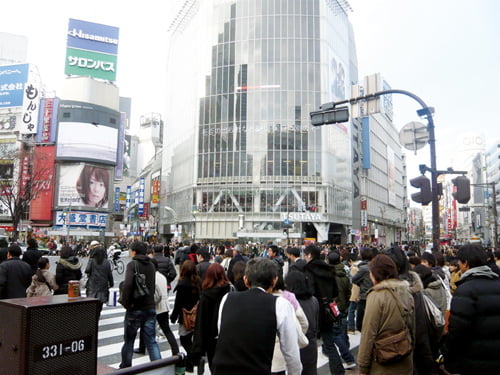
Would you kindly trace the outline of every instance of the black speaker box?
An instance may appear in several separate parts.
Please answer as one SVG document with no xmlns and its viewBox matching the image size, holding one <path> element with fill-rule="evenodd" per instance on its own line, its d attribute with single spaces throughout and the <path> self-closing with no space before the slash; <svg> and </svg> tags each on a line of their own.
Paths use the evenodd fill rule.
<svg viewBox="0 0 500 375">
<path fill-rule="evenodd" d="M 29 374 L 34 375 L 60 375 L 95 374 L 97 370 L 97 355 L 98 311 L 99 303 L 97 299 L 89 298 L 81 298 L 69 299 L 67 295 L 0 300 L 0 374 L 7 375 Z"/>
</svg>

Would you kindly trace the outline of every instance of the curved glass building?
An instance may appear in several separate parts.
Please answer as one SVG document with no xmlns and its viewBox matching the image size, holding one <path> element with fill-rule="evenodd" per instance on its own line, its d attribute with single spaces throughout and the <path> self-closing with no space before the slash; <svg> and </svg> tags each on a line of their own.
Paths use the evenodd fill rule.
<svg viewBox="0 0 500 375">
<path fill-rule="evenodd" d="M 298 242 L 303 238 L 315 238 L 319 241 L 329 240 L 338 243 L 345 239 L 346 231 L 352 222 L 352 173 L 349 123 L 314 128 L 310 123 L 310 112 L 317 110 L 320 104 L 350 97 L 350 86 L 357 82 L 357 64 L 353 32 L 347 16 L 350 6 L 344 0 L 184 0 L 178 2 L 175 16 L 169 25 L 167 80 L 168 97 L 162 178 L 163 203 L 166 207 L 161 218 L 162 228 L 170 228 L 169 224 L 177 224 L 184 235 L 210 240 L 241 239 L 259 241 L 280 238 Z"/>
</svg>

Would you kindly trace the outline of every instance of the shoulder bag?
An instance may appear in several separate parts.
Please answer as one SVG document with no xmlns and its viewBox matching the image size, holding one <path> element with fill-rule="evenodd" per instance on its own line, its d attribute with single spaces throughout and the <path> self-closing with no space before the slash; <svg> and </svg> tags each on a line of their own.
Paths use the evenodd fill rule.
<svg viewBox="0 0 500 375">
<path fill-rule="evenodd" d="M 146 275 L 144 274 L 139 273 L 138 263 L 139 262 L 135 261 L 134 278 L 134 285 L 133 298 L 136 299 L 147 296 L 150 294 L 149 290 L 146 284 Z"/>
<path fill-rule="evenodd" d="M 191 310 L 186 310 L 188 309 L 182 308 L 182 310 L 183 324 L 186 329 L 186 330 L 190 331 L 194 329 L 196 324 L 196 319 L 197 311 L 199 304 L 199 300 L 193 307 Z"/>
<path fill-rule="evenodd" d="M 383 365 L 394 363 L 408 356 L 413 351 L 410 331 L 403 313 L 403 308 L 398 298 L 390 288 L 389 290 L 395 300 L 401 315 L 405 327 L 400 331 L 387 337 L 375 339 L 374 346 L 374 357 L 377 362 Z"/>
<path fill-rule="evenodd" d="M 432 298 L 422 292 L 423 302 L 427 318 L 431 324 L 434 329 L 439 330 L 443 329 L 445 323 L 445 319 L 443 314 Z"/>
</svg>

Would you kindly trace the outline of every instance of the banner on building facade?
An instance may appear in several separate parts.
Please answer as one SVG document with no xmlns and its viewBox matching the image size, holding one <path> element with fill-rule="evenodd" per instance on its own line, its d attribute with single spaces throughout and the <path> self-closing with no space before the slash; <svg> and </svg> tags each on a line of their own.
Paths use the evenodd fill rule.
<svg viewBox="0 0 500 375">
<path fill-rule="evenodd" d="M 33 197 L 30 203 L 30 220 L 35 221 L 48 221 L 52 220 L 52 212 L 54 187 L 55 165 L 55 146 L 37 146 L 34 148 L 33 159 L 33 175 L 36 179 L 31 183 Z"/>
</svg>

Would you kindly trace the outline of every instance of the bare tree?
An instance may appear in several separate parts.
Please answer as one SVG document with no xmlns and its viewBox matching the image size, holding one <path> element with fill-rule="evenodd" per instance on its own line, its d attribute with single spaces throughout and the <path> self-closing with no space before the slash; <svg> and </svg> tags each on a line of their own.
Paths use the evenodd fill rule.
<svg viewBox="0 0 500 375">
<path fill-rule="evenodd" d="M 14 231 L 12 237 L 13 241 L 17 240 L 19 233 L 19 225 L 22 219 L 27 219 L 29 210 L 30 203 L 40 191 L 45 190 L 52 185 L 54 174 L 53 162 L 44 154 L 37 155 L 36 163 L 38 167 L 34 169 L 34 148 L 33 144 L 22 142 L 20 148 L 17 148 L 15 143 L 8 143 L 0 144 L 0 203 L 11 218 Z"/>
</svg>

